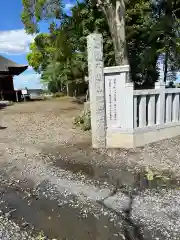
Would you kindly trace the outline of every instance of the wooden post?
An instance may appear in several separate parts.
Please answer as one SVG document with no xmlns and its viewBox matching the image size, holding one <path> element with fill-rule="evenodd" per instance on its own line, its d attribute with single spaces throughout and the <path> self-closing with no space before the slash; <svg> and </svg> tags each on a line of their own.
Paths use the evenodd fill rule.
<svg viewBox="0 0 180 240">
<path fill-rule="evenodd" d="M 18 93 L 18 91 L 14 91 L 16 92 L 16 102 L 19 102 Z"/>
<path fill-rule="evenodd" d="M 3 102 L 4 98 L 3 91 L 1 91 L 1 99 Z"/>
</svg>

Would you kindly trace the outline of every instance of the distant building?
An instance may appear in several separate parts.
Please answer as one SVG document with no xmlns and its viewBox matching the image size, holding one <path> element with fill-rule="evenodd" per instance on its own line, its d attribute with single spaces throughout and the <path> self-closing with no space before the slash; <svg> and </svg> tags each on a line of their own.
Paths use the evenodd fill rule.
<svg viewBox="0 0 180 240">
<path fill-rule="evenodd" d="M 22 97 L 24 98 L 25 96 L 26 100 L 32 100 L 41 99 L 43 98 L 42 95 L 44 92 L 44 90 L 42 89 L 28 89 L 27 87 L 23 90 L 21 90 L 23 95 Z M 24 94 L 23 93 L 24 91 L 28 92 Z"/>
<path fill-rule="evenodd" d="M 3 100 L 9 100 L 13 101 L 16 100 L 17 94 L 16 96 L 16 92 L 14 89 L 13 77 L 16 75 L 18 75 L 25 71 L 28 67 L 29 66 L 20 65 L 2 56 L 0 56 L 0 99 Z M 18 94 L 21 95 L 21 91 L 19 91 Z"/>
<path fill-rule="evenodd" d="M 43 89 L 34 89 L 26 88 L 28 94 L 42 94 L 43 93 Z"/>
</svg>

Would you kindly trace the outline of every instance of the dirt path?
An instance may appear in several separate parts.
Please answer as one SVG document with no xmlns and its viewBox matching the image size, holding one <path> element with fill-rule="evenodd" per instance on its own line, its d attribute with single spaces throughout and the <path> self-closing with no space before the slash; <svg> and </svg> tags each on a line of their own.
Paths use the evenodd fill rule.
<svg viewBox="0 0 180 240">
<path fill-rule="evenodd" d="M 168 189 L 161 188 L 155 193 L 163 182 L 152 182 L 152 189 L 148 190 L 142 173 L 141 179 L 136 182 L 138 176 L 135 170 L 145 165 L 149 165 L 155 168 L 174 170 L 177 175 L 180 171 L 178 167 L 180 165 L 179 156 L 180 151 L 178 147 L 179 139 L 167 140 L 160 143 L 150 145 L 143 149 L 114 151 L 110 152 L 114 157 L 99 153 L 91 149 L 91 138 L 90 133 L 82 131 L 72 125 L 72 118 L 80 113 L 82 106 L 72 102 L 72 99 L 63 98 L 56 100 L 16 104 L 10 107 L 0 110 L 0 176 L 1 180 L 0 191 L 0 207 L 2 214 L 14 221 L 22 228 L 28 231 L 34 226 L 33 234 L 38 233 L 42 229 L 49 238 L 74 240 L 89 239 L 124 239 L 124 226 L 128 224 L 129 232 L 132 228 L 130 220 L 122 218 L 122 210 L 130 200 L 120 190 L 112 197 L 106 199 L 106 207 L 98 202 L 109 195 L 118 181 L 129 187 L 139 187 L 140 182 L 144 188 L 135 199 L 133 207 L 133 218 L 136 223 L 140 223 L 147 228 L 147 233 L 145 227 L 143 234 L 149 237 L 143 239 L 154 239 L 160 237 L 159 239 L 176 239 L 179 233 L 180 225 L 180 212 L 176 207 L 180 194 L 174 189 L 180 184 L 176 181 L 168 181 Z M 171 232 L 174 221 L 172 213 L 176 215 L 176 231 Z M 20 238 L 17 234 L 17 239 L 27 239 L 26 234 Z M 159 212 L 163 207 L 165 212 Z M 174 206 L 173 213 L 170 207 Z M 154 234 L 150 231 L 153 229 Z"/>
<path fill-rule="evenodd" d="M 102 186 L 93 180 L 87 179 L 82 173 L 80 168 L 79 174 L 61 167 L 62 159 L 66 161 L 68 157 L 66 154 L 71 153 L 77 154 L 70 160 L 88 161 L 90 158 L 83 153 L 81 149 L 88 149 L 90 145 L 90 133 L 85 133 L 73 127 L 72 123 L 73 117 L 79 114 L 82 109 L 82 105 L 78 105 L 67 99 L 62 99 L 43 102 L 39 102 L 16 104 L 0 111 L 1 122 L 0 147 L 0 165 L 1 169 L 0 174 L 1 179 L 0 192 L 0 209 L 4 215 L 14 221 L 24 230 L 30 231 L 34 227 L 33 234 L 37 234 L 42 230 L 47 237 L 58 239 L 103 239 L 108 238 L 113 239 L 117 239 L 119 230 L 108 217 L 112 215 L 106 215 L 96 203 L 96 199 L 99 199 L 108 195 L 110 191 L 106 183 Z M 11 239 L 11 230 L 5 229 L 6 232 L 10 232 L 7 239 Z M 94 202 L 93 206 L 91 203 L 92 199 Z M 26 233 L 24 237 L 22 239 L 26 239 Z M 19 235 L 16 239 L 21 239 Z M 62 155 L 58 155 L 61 151 Z"/>
<path fill-rule="evenodd" d="M 2 143 L 14 144 L 36 148 L 48 154 L 63 156 L 63 160 L 68 159 L 77 163 L 96 165 L 118 168 L 139 168 L 143 166 L 149 166 L 155 169 L 172 172 L 180 176 L 180 137 L 161 141 L 157 143 L 151 144 L 143 148 L 132 150 L 110 150 L 103 155 L 92 149 L 91 148 L 91 137 L 90 132 L 84 132 L 79 129 L 74 127 L 72 123 L 74 117 L 78 115 L 83 110 L 83 105 L 80 105 L 67 98 L 61 98 L 57 100 L 22 103 L 4 109 L 0 111 L 0 124 L 1 128 L 0 141 Z M 72 150 L 67 152 L 67 147 Z M 91 160 L 89 163 L 89 157 Z"/>
<path fill-rule="evenodd" d="M 1 110 L 0 114 L 1 118 L 1 122 L 0 123 L 2 127 L 7 127 L 6 131 L 2 131 L 1 136 L 3 138 L 7 138 L 11 141 L 21 143 L 42 146 L 52 145 L 52 146 L 61 144 L 67 142 L 71 143 L 75 142 L 79 143 L 83 142 L 88 143 L 90 142 L 90 135 L 81 132 L 73 127 L 72 122 L 74 117 L 79 114 L 82 109 L 82 105 L 78 105 L 72 102 L 72 100 L 65 98 L 60 99 L 62 100 L 56 100 L 40 102 L 31 102 L 16 104 L 12 106 L 5 109 Z"/>
</svg>

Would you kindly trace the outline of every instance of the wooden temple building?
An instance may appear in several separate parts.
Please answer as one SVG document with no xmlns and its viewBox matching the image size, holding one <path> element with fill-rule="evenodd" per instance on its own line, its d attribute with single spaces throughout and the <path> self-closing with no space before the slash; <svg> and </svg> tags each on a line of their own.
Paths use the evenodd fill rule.
<svg viewBox="0 0 180 240">
<path fill-rule="evenodd" d="M 3 100 L 16 101 L 21 98 L 21 91 L 15 91 L 14 87 L 13 78 L 16 75 L 18 75 L 25 71 L 28 67 L 29 66 L 20 65 L 2 56 L 0 56 L 0 100 Z"/>
</svg>

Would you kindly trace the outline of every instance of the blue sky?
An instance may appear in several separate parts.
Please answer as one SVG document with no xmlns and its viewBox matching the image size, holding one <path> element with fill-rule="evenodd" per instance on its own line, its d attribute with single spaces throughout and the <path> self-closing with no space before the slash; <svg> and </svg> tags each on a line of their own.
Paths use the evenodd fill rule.
<svg viewBox="0 0 180 240">
<path fill-rule="evenodd" d="M 26 55 L 29 51 L 29 45 L 33 40 L 34 36 L 28 35 L 26 34 L 20 17 L 22 9 L 22 5 L 21 0 L 1 0 L 0 17 L 0 54 L 20 64 L 28 64 L 26 57 Z M 30 66 L 23 74 L 14 77 L 14 83 L 15 89 L 21 89 L 26 87 L 29 88 L 41 88 L 40 79 L 40 75 L 36 74 Z M 64 4 L 66 12 L 70 12 L 71 7 L 73 6 L 76 0 L 64 0 Z M 41 32 L 48 32 L 48 23 L 42 22 L 40 25 Z M 178 81 L 180 81 L 180 73 L 178 73 Z"/>
<path fill-rule="evenodd" d="M 33 40 L 34 36 L 28 35 L 26 33 L 23 25 L 21 21 L 20 15 L 22 10 L 22 5 L 21 0 L 1 0 L 0 17 L 0 54 L 17 63 L 27 65 L 28 63 L 25 55 L 29 52 L 29 45 Z M 41 88 L 40 79 L 40 75 L 36 74 L 30 66 L 24 73 L 18 76 L 14 77 L 14 81 L 15 89 L 21 89 L 25 87 L 32 88 Z M 65 0 L 64 4 L 67 12 L 72 7 L 75 0 Z M 41 32 L 48 32 L 48 23 L 42 22 L 40 25 Z"/>
</svg>

